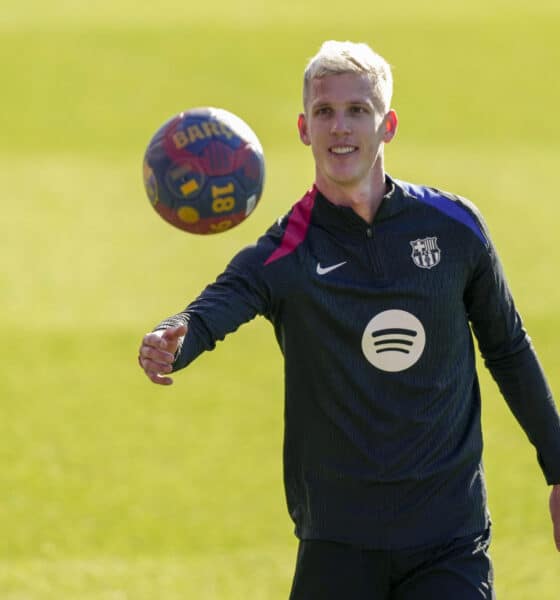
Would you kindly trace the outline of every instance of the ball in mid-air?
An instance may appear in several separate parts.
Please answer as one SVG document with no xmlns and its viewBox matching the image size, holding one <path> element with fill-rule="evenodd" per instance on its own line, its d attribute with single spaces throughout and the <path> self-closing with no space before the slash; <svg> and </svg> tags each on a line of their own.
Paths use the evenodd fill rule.
<svg viewBox="0 0 560 600">
<path fill-rule="evenodd" d="M 198 234 L 209 234 L 222 232 L 236 226 L 250 215 L 261 197 L 264 180 L 264 159 L 262 147 L 255 133 L 241 118 L 223 109 L 210 107 L 203 107 L 182 112 L 168 120 L 158 129 L 149 143 L 144 156 L 144 185 L 151 204 L 164 220 L 183 230 Z"/>
</svg>

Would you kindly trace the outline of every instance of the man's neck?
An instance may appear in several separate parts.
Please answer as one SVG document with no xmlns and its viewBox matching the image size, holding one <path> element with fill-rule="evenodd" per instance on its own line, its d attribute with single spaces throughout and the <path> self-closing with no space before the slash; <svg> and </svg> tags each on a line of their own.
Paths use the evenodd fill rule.
<svg viewBox="0 0 560 600">
<path fill-rule="evenodd" d="M 363 182 L 355 186 L 347 186 L 339 185 L 333 182 L 327 182 L 323 180 L 317 180 L 316 184 L 321 193 L 326 197 L 334 204 L 340 206 L 346 206 L 350 208 L 367 223 L 372 223 L 382 201 L 388 190 L 384 169 L 372 174 L 371 179 Z"/>
</svg>

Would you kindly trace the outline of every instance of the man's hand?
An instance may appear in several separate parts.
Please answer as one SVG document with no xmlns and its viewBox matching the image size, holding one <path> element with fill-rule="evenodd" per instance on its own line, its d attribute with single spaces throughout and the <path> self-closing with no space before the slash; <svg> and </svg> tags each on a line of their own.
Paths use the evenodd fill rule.
<svg viewBox="0 0 560 600">
<path fill-rule="evenodd" d="M 162 330 L 148 333 L 143 338 L 139 351 L 138 360 L 141 367 L 152 382 L 161 385 L 169 385 L 173 383 L 173 378 L 163 375 L 171 372 L 173 363 L 175 359 L 175 354 L 182 340 L 187 332 L 187 328 L 184 324 Z"/>
<path fill-rule="evenodd" d="M 553 523 L 554 538 L 557 550 L 560 551 L 560 484 L 558 484 L 553 486 L 550 496 L 549 504 L 550 512 Z"/>
</svg>

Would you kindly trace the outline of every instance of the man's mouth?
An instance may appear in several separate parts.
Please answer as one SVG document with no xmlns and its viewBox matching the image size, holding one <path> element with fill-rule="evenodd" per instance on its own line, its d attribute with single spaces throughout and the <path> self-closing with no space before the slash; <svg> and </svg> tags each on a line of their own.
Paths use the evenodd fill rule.
<svg viewBox="0 0 560 600">
<path fill-rule="evenodd" d="M 343 145 L 345 146 L 334 146 L 329 148 L 329 152 L 338 155 L 346 155 L 351 153 L 359 149 L 355 146 L 347 145 Z"/>
</svg>

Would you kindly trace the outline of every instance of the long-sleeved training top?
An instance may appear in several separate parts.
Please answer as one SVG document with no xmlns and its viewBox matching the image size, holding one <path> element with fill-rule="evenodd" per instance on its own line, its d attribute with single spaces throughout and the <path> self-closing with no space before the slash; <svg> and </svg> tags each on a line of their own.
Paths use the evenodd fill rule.
<svg viewBox="0 0 560 600">
<path fill-rule="evenodd" d="M 215 282 L 182 312 L 157 327 L 188 322 L 189 329 L 175 362 L 176 371 L 258 314 L 272 322 L 285 364 L 284 480 L 288 507 L 299 538 L 336 541 L 370 548 L 397 549 L 433 543 L 483 530 L 489 525 L 482 461 L 481 403 L 471 326 L 485 362 L 516 418 L 537 450 L 538 459 L 548 483 L 560 483 L 560 421 L 550 389 L 514 304 L 499 261 L 479 211 L 463 197 L 386 178 L 390 188 L 370 225 L 349 208 L 333 205 L 315 186 L 255 243 L 239 252 Z"/>
</svg>

